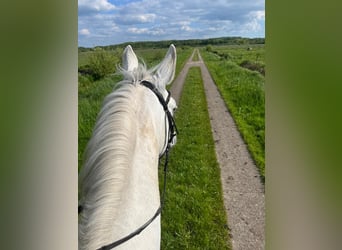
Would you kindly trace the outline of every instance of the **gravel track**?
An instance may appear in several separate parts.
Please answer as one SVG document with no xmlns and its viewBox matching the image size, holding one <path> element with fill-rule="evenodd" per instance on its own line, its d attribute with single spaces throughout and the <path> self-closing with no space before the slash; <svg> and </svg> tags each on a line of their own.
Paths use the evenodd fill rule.
<svg viewBox="0 0 342 250">
<path fill-rule="evenodd" d="M 265 195 L 264 186 L 261 181 L 260 175 L 254 162 L 250 155 L 246 145 L 241 136 L 234 121 L 221 96 L 212 78 L 197 49 L 196 48 L 175 80 L 170 90 L 172 95 L 178 104 L 186 76 L 190 67 L 196 66 L 201 68 L 201 72 L 206 95 L 209 114 L 213 136 L 215 142 L 216 156 L 221 169 L 221 180 L 225 205 L 228 221 L 229 233 L 233 250 L 263 250 L 265 246 Z M 199 57 L 199 61 L 193 62 L 192 60 L 194 53 L 198 53 Z"/>
</svg>

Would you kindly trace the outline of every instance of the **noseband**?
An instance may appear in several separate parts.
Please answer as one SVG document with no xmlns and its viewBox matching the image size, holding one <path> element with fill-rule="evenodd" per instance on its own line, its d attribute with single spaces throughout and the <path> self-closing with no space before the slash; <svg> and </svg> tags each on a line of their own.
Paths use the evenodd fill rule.
<svg viewBox="0 0 342 250">
<path fill-rule="evenodd" d="M 164 146 L 165 150 L 162 151 L 159 156 L 159 161 L 165 154 L 164 171 L 164 183 L 163 192 L 161 200 L 161 204 L 153 216 L 143 225 L 130 234 L 110 244 L 103 246 L 96 250 L 108 250 L 116 247 L 129 240 L 139 234 L 155 220 L 160 214 L 162 209 L 164 205 L 166 185 L 166 177 L 168 161 L 168 155 L 173 139 L 178 133 L 178 131 L 173 117 L 171 113 L 168 108 L 168 104 L 170 100 L 171 96 L 170 92 L 167 89 L 168 95 L 166 101 L 155 85 L 148 81 L 141 81 L 140 84 L 146 87 L 152 91 L 156 96 L 163 107 L 166 117 L 168 121 L 168 131 L 165 124 L 165 131 L 166 135 L 165 138 L 166 146 Z M 79 214 L 80 212 L 80 206 L 79 208 Z"/>
</svg>

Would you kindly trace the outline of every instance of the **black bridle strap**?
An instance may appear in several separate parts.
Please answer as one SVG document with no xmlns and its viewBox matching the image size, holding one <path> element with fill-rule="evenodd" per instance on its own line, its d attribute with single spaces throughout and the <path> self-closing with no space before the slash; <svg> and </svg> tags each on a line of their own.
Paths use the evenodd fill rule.
<svg viewBox="0 0 342 250">
<path fill-rule="evenodd" d="M 124 237 L 119 240 L 107 245 L 103 246 L 97 250 L 109 250 L 116 247 L 129 240 L 137 235 L 139 235 L 145 228 L 151 224 L 154 220 L 161 212 L 161 207 L 159 207 L 153 217 L 149 220 L 143 225 L 136 230 L 130 234 Z"/>
<path fill-rule="evenodd" d="M 168 95 L 165 101 L 164 98 L 155 85 L 148 81 L 141 81 L 140 84 L 150 89 L 157 97 L 160 103 L 163 107 L 164 111 L 166 114 L 168 119 L 169 127 L 170 132 L 168 140 L 168 144 L 172 142 L 173 138 L 178 134 L 178 130 L 176 126 L 176 124 L 173 117 L 168 108 L 168 103 L 170 100 L 171 95 L 169 91 L 167 89 Z"/>
<path fill-rule="evenodd" d="M 168 94 L 169 94 L 166 101 L 165 102 L 164 98 L 155 85 L 148 81 L 141 81 L 140 84 L 150 89 L 157 97 L 161 105 L 162 105 L 165 112 L 168 110 L 168 106 L 167 105 L 170 99 L 170 94 L 168 90 Z"/>
</svg>

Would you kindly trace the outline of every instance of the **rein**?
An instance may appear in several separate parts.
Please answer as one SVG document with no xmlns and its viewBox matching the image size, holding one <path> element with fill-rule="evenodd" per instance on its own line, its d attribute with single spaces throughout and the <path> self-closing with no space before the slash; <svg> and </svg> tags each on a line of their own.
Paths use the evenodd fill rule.
<svg viewBox="0 0 342 250">
<path fill-rule="evenodd" d="M 103 246 L 96 250 L 109 250 L 116 247 L 138 235 L 156 219 L 160 215 L 163 208 L 165 202 L 166 184 L 166 179 L 168 162 L 169 152 L 173 138 L 178 134 L 178 131 L 173 117 L 168 108 L 168 104 L 170 100 L 171 94 L 167 89 L 168 95 L 165 101 L 164 98 L 157 88 L 149 81 L 141 81 L 140 84 L 146 87 L 152 91 L 156 96 L 163 107 L 169 125 L 168 128 L 168 133 L 166 127 L 166 122 L 165 125 L 165 134 L 166 132 L 165 138 L 166 144 L 165 149 L 159 156 L 159 164 L 161 159 L 165 154 L 164 171 L 164 179 L 163 192 L 161 200 L 161 204 L 152 217 L 144 224 L 134 231 L 128 235 L 120 239 L 109 244 Z M 78 208 L 78 213 L 82 212 L 83 208 L 80 205 Z"/>
</svg>

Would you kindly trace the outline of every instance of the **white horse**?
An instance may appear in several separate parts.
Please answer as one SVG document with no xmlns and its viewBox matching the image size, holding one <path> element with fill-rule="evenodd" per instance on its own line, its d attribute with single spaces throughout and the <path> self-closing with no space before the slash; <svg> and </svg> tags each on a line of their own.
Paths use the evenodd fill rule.
<svg viewBox="0 0 342 250">
<path fill-rule="evenodd" d="M 105 98 L 102 109 L 99 113 L 92 137 L 88 143 L 85 155 L 85 163 L 79 175 L 79 181 L 82 211 L 79 216 L 79 249 L 95 250 L 119 240 L 133 232 L 153 217 L 160 205 L 160 200 L 158 176 L 158 166 L 159 156 L 165 151 L 167 146 L 173 146 L 176 142 L 176 137 L 170 137 L 170 124 L 168 120 L 173 113 L 177 106 L 175 100 L 169 96 L 169 92 L 164 88 L 174 79 L 176 62 L 176 46 L 171 45 L 165 57 L 160 64 L 149 71 L 144 64 L 140 64 L 132 48 L 129 44 L 125 49 L 123 55 L 123 67 L 121 71 L 125 79 L 119 83 L 117 88 Z M 138 235 L 119 245 L 115 249 L 142 249 L 147 250 L 160 249 L 160 214 Z M 143 81 L 147 82 L 156 89 L 154 90 L 149 89 Z M 154 91 L 160 92 L 163 100 L 160 101 Z M 166 109 L 162 106 L 161 101 L 167 104 Z"/>
</svg>

